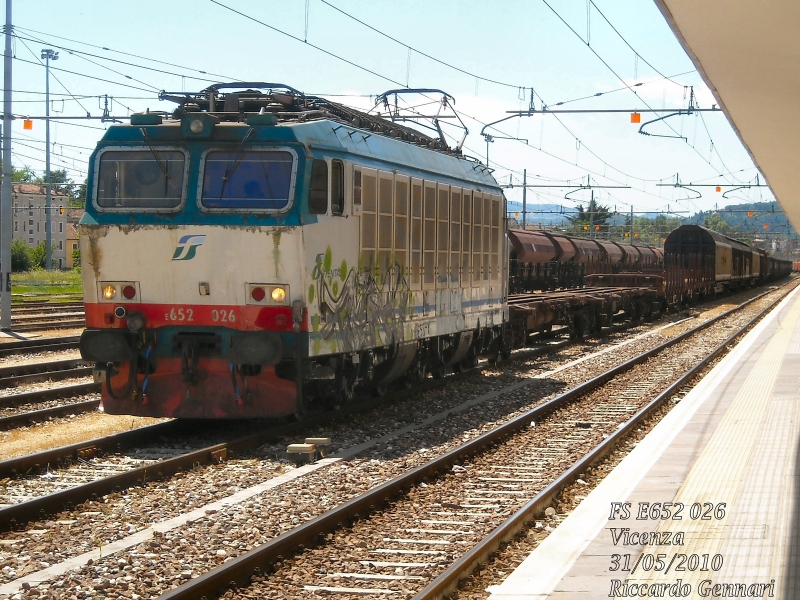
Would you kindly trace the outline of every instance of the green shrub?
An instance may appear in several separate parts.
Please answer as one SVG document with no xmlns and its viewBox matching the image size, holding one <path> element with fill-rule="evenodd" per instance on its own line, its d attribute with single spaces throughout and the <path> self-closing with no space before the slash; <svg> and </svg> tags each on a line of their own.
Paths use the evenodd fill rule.
<svg viewBox="0 0 800 600">
<path fill-rule="evenodd" d="M 12 255 L 12 272 L 29 271 L 32 266 L 32 261 L 30 248 L 20 238 L 12 241 L 11 253 Z"/>
</svg>

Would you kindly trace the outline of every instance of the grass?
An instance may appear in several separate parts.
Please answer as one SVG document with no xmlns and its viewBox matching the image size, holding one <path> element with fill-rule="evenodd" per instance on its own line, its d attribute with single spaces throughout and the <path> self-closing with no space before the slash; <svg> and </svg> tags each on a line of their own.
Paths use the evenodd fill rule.
<svg viewBox="0 0 800 600">
<path fill-rule="evenodd" d="M 62 296 L 75 297 L 81 297 L 83 292 L 81 276 L 80 272 L 76 270 L 62 271 L 50 271 L 39 270 L 35 271 L 12 273 L 12 301 L 17 302 L 48 299 L 58 301 Z"/>
</svg>

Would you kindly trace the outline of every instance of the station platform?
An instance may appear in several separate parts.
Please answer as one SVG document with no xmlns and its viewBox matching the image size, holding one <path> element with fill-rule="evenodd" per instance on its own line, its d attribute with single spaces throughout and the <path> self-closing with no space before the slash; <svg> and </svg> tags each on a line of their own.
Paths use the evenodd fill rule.
<svg viewBox="0 0 800 600">
<path fill-rule="evenodd" d="M 588 599 L 645 597 L 682 598 L 727 598 L 750 597 L 800 599 L 800 406 L 800 288 L 795 289 L 689 392 L 501 585 L 491 587 L 490 600 Z"/>
</svg>

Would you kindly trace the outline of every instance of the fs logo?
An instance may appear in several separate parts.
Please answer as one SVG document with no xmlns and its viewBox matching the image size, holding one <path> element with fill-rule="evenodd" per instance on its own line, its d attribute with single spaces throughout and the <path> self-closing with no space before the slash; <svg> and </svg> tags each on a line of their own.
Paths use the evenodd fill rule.
<svg viewBox="0 0 800 600">
<path fill-rule="evenodd" d="M 172 260 L 190 260 L 195 257 L 197 247 L 198 247 L 204 243 L 206 236 L 204 235 L 193 235 L 191 234 L 181 237 L 173 255 Z"/>
</svg>

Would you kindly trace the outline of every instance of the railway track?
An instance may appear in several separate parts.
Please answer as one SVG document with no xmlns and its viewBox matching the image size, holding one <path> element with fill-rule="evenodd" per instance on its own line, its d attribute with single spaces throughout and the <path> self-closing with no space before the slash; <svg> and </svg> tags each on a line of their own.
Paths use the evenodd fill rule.
<svg viewBox="0 0 800 600">
<path fill-rule="evenodd" d="M 70 336 L 64 336 L 0 342 L 0 357 L 4 357 L 19 354 L 51 352 L 74 349 L 79 347 L 80 336 L 74 335 Z"/>
<path fill-rule="evenodd" d="M 66 504 L 77 504 L 90 498 L 138 485 L 155 476 L 165 477 L 194 466 L 210 463 L 300 428 L 310 430 L 329 421 L 330 414 L 312 414 L 300 424 L 267 427 L 256 435 L 245 435 L 220 443 L 182 453 L 168 452 L 149 460 L 141 460 L 142 453 L 136 446 L 150 444 L 152 439 L 166 435 L 167 427 L 154 426 L 126 432 L 0 462 L 0 479 L 14 480 L 19 474 L 39 474 L 46 471 L 48 479 L 37 484 L 23 483 L 19 491 L 10 491 L 16 499 L 15 508 L 0 509 L 0 532 L 4 521 L 18 527 L 29 519 L 59 510 Z M 79 359 L 0 368 L 0 389 L 7 380 L 46 380 L 51 373 L 64 379 L 90 373 L 92 369 Z M 0 430 L 38 420 L 97 409 L 98 400 L 84 402 L 0 417 Z M 60 398 L 100 391 L 94 383 L 73 386 L 20 394 L 0 399 L 0 409 L 52 398 Z M 419 392 L 444 386 L 474 374 L 474 370 L 452 375 L 443 380 L 431 379 L 411 390 L 402 390 L 384 397 L 382 401 L 390 403 Z M 568 339 L 561 340 L 548 336 L 535 347 L 516 352 L 513 359 L 517 361 L 556 351 L 573 343 Z M 374 406 L 374 399 L 363 395 L 360 401 L 334 413 L 340 418 L 365 412 Z M 136 456 L 117 455 L 109 457 L 108 452 L 134 448 Z M 614 326 L 606 331 L 621 332 L 632 326 L 628 323 Z M 96 458 L 99 466 L 95 469 L 86 463 L 86 458 Z M 0 506 L 10 506 L 8 497 L 0 500 Z M 179 438 L 172 444 L 179 448 L 182 444 Z M 478 367 L 477 371 L 492 367 L 487 364 Z M 6 490 L 14 486 L 6 482 Z M 151 465 L 159 463 L 156 469 Z"/>
<path fill-rule="evenodd" d="M 99 403 L 99 398 L 63 404 L 60 400 L 83 396 L 101 391 L 99 385 L 87 382 L 77 382 L 64 385 L 11 393 L 0 392 L 0 431 L 51 418 L 95 410 Z M 37 363 L 16 365 L 0 368 L 0 391 L 20 386 L 27 387 L 35 384 L 77 380 L 91 376 L 92 368 L 78 358 Z"/>
<path fill-rule="evenodd" d="M 68 311 L 83 312 L 84 305 L 82 301 L 80 302 L 65 302 L 61 303 L 49 302 L 35 302 L 20 304 L 13 304 L 11 309 L 12 315 L 23 315 L 53 312 L 64 312 Z"/>
<path fill-rule="evenodd" d="M 35 302 L 27 304 L 12 306 L 12 330 L 19 332 L 39 331 L 62 328 L 81 328 L 85 326 L 85 318 L 82 302 L 66 302 L 62 303 Z"/>
<path fill-rule="evenodd" d="M 649 414 L 668 399 L 772 308 L 772 304 L 729 335 L 715 336 L 708 330 L 741 309 L 737 307 L 577 386 L 429 462 L 383 484 L 166 593 L 162 599 L 228 597 L 247 598 L 283 596 L 295 598 L 311 592 L 335 593 L 341 597 L 396 594 L 421 600 L 444 597 L 502 542 L 550 505 L 557 493 L 608 453 Z M 708 340 L 720 337 L 709 347 Z"/>
<path fill-rule="evenodd" d="M 60 539 L 64 541 L 57 545 L 61 546 L 59 547 L 76 546 L 79 548 L 84 548 L 87 542 L 81 542 L 75 541 L 73 536 L 73 541 L 67 541 L 69 533 L 67 531 L 63 531 L 63 529 L 69 529 L 70 525 L 63 526 L 61 525 L 57 525 L 55 530 L 52 529 L 52 526 L 43 522 L 40 522 L 33 526 L 39 528 L 43 530 L 47 529 L 53 532 L 51 535 L 56 535 L 55 539 L 56 541 Z M 81 523 L 93 522 L 91 520 L 97 520 L 97 518 L 89 516 L 84 515 L 78 511 L 75 516 L 71 516 L 71 513 L 62 513 L 59 518 L 60 521 L 66 519 L 65 523 L 66 522 L 74 522 L 77 518 L 77 523 L 72 527 L 78 527 L 80 531 Z M 102 523 L 104 523 L 109 520 L 114 521 L 119 521 L 120 518 L 126 520 L 130 518 L 130 516 L 126 517 L 116 517 L 116 518 L 110 515 L 106 518 L 101 515 L 102 522 L 97 522 L 93 525 L 91 527 L 92 530 L 103 531 Z M 180 487 L 174 489 L 187 490 L 187 499 L 189 494 L 193 489 L 197 489 L 197 486 L 188 485 L 193 477 L 189 479 L 185 478 L 185 477 L 179 480 L 186 483 L 180 483 Z M 380 437 L 379 435 L 377 439 L 374 437 L 378 434 L 372 433 L 373 441 L 368 443 L 373 445 L 378 444 L 377 447 L 383 447 L 385 450 L 387 443 L 398 445 L 401 447 L 404 445 L 402 443 L 398 444 L 397 442 L 384 442 L 382 446 L 381 446 Z M 27 552 L 31 552 L 31 556 L 37 554 L 34 552 L 32 546 L 30 550 L 24 550 L 28 547 L 26 542 L 20 541 L 21 546 L 14 546 L 16 552 L 22 550 L 23 554 Z M 326 501 L 323 501 L 321 506 L 319 501 L 316 501 L 313 509 L 309 508 L 308 510 L 311 510 L 311 515 L 316 514 L 315 510 L 318 512 L 323 509 L 323 507 Z M 118 494 L 112 494 L 106 502 L 111 502 L 106 506 L 117 506 L 120 500 L 115 500 L 118 496 Z M 515 390 L 516 389 L 522 390 L 530 383 L 530 379 L 526 382 L 522 381 L 517 381 L 514 385 Z M 107 534 L 103 534 L 105 540 L 104 543 L 105 545 L 110 544 L 118 544 L 122 542 L 112 542 L 120 534 L 114 534 L 110 539 L 106 538 Z M 509 392 L 506 390 L 498 390 L 487 395 L 492 397 L 495 401 L 500 397 L 496 394 L 507 393 Z M 21 472 L 34 467 L 30 464 L 22 464 L 17 467 L 17 472 Z M 55 473 L 52 467 L 55 457 L 51 455 L 50 459 L 46 463 L 45 459 L 40 461 L 40 466 L 45 465 L 49 462 L 51 463 L 51 472 Z M 271 512 L 276 513 L 276 518 L 278 518 L 277 515 L 287 512 L 282 509 L 276 507 L 270 511 L 264 511 L 267 512 Z M 335 482 L 331 483 L 327 483 L 327 475 L 325 481 L 317 483 L 317 487 L 321 484 L 324 487 L 331 486 L 335 487 Z M 441 417 L 445 420 L 442 422 L 448 422 L 454 418 L 449 412 Z M 194 500 L 190 503 L 186 503 L 186 510 L 191 510 L 193 506 L 197 506 Z M 85 511 L 92 508 L 96 504 L 91 503 L 83 506 L 85 507 L 81 510 Z M 550 380 L 548 376 L 542 379 L 537 380 L 540 381 L 542 386 L 543 386 Z M 590 420 L 588 418 L 583 417 L 579 418 L 576 418 L 576 420 L 581 420 L 581 422 L 587 422 Z M 168 522 L 170 518 L 170 514 L 175 514 L 174 513 L 164 514 L 164 518 L 168 520 L 164 522 Z M 179 484 L 177 482 L 168 484 L 171 490 L 174 487 Z M 416 421 L 419 421 L 422 417 L 417 414 L 412 418 Z M 122 506 L 128 506 L 132 500 L 127 500 L 123 502 Z M 140 523 L 137 527 L 149 527 L 146 523 L 137 522 Z M 422 576 L 428 577 L 428 575 L 416 574 L 412 574 L 416 577 L 424 577 Z M 310 585 L 316 585 L 320 583 L 319 581 L 315 582 L 306 582 Z M 36 536 L 34 535 L 31 540 L 31 543 L 35 544 L 35 540 Z M 206 567 L 203 569 L 198 569 L 198 572 L 202 572 L 210 567 Z M 207 517 L 207 515 L 201 511 L 201 517 Z M 439 565 L 440 561 L 433 561 L 434 565 Z M 345 418 L 350 424 L 353 420 L 351 419 L 347 419 L 345 414 Z M 570 432 L 574 427 L 574 422 L 571 423 Z M 395 538 L 400 539 L 411 539 L 409 538 L 402 538 L 396 535 Z M 0 517 L 0 522 L 7 519 L 4 517 Z M 445 381 L 446 383 L 448 380 L 452 381 L 454 380 L 448 377 Z M 152 476 L 148 476 L 148 481 L 152 480 Z M 298 511 L 301 509 L 292 509 L 292 512 Z M 382 562 L 391 562 L 393 561 L 388 559 Z M 76 504 L 82 500 L 78 500 L 74 502 Z M 138 504 L 138 502 L 134 500 L 134 505 Z M 212 459 L 206 458 L 204 460 L 209 461 Z M 312 465 L 311 468 L 316 468 L 316 465 Z M 393 550 L 393 548 L 384 548 L 389 550 Z M 102 456 L 102 451 L 97 453 Z M 309 475 L 305 477 L 313 477 L 313 475 Z M 371 487 L 375 484 L 371 484 L 367 487 Z M 200 517 L 192 517 L 192 519 L 196 519 Z M 209 456 L 208 452 L 206 452 L 206 457 Z M 62 530 L 62 531 L 58 531 L 59 526 Z M 94 452 L 93 450 L 90 450 L 90 454 Z M 224 507 L 225 503 L 223 500 L 222 504 Z M 371 573 L 379 575 L 382 573 Z M 311 488 L 314 488 L 314 485 L 310 485 Z M 328 477 L 333 477 L 334 475 L 332 474 Z M 2 480 L 3 476 L 0 476 L 0 480 Z M 293 520 L 291 524 L 296 524 Z M 372 557 L 373 562 L 376 557 Z M 276 535 L 281 531 L 279 531 L 274 534 Z M 408 580 L 411 581 L 420 581 L 418 580 Z M 502 464 L 500 461 L 496 464 Z M 458 502 L 453 502 L 454 504 L 458 504 Z M 219 508 L 215 508 L 215 510 L 220 510 Z M 47 560 L 51 561 L 53 560 L 48 558 Z M 195 491 L 191 494 L 194 496 Z M 325 577 L 324 580 L 326 580 L 329 578 Z M 389 472 L 390 476 L 393 472 Z M 407 527 L 413 529 L 415 527 Z M 363 582 L 367 580 L 359 580 Z M 212 496 L 211 500 L 215 499 Z M 20 535 L 25 535 L 24 532 Z M 375 579 L 376 582 L 380 579 Z M 440 383 L 436 381 L 437 385 Z M 205 520 L 201 518 L 200 521 Z M 22 524 L 21 521 L 18 526 Z M 400 554 L 401 557 L 405 555 Z M 539 430 L 543 432 L 543 429 Z M 134 499 L 137 496 L 133 496 Z M 361 514 L 364 514 L 363 510 Z M 153 527 L 157 527 L 154 524 Z M 97 535 L 101 535 L 99 532 Z M 22 537 L 21 540 L 25 540 Z M 401 547 L 396 549 L 402 549 Z M 321 582 L 325 584 L 325 581 Z M 143 593 L 140 590 L 139 593 Z M 597 360 L 602 360 L 600 359 L 594 359 Z M 388 437 L 393 437 L 391 436 L 385 436 Z M 464 426 L 467 428 L 469 426 Z M 105 508 L 101 510 L 106 510 Z M 263 530 L 263 525 L 261 526 Z M 370 573 L 365 573 L 369 575 Z M 344 469 L 344 466 L 341 468 Z M 208 487 L 208 484 L 205 485 Z M 180 492 L 183 494 L 183 491 Z M 244 551 L 244 548 L 241 549 Z M 98 496 L 100 495 L 98 492 Z M 135 537 L 135 533 L 133 537 Z M 277 537 L 274 539 L 278 539 Z M 358 444 L 355 445 L 358 446 Z M 383 471 L 383 469 L 380 470 Z M 5 484 L 8 485 L 8 483 Z M 378 506 L 378 504 L 375 505 Z M 105 556 L 105 554 L 102 555 Z"/>
</svg>

